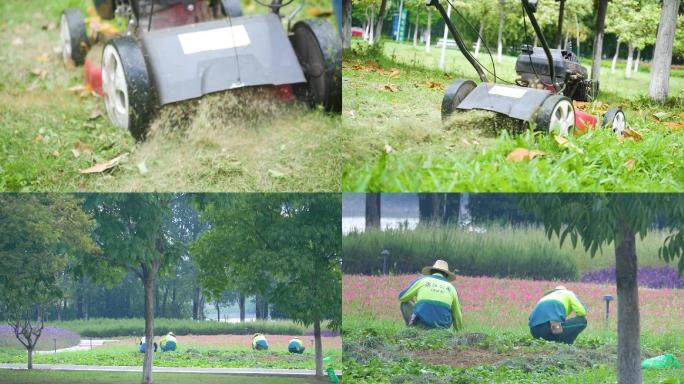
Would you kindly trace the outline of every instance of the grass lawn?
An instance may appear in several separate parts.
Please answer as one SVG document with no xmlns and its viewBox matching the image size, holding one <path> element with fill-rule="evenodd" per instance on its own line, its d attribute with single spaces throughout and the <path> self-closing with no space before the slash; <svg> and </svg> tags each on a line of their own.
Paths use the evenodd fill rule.
<svg viewBox="0 0 684 384">
<path fill-rule="evenodd" d="M 664 105 L 653 103 L 644 96 L 648 89 L 648 75 L 646 65 L 631 79 L 624 79 L 621 70 L 611 75 L 608 61 L 603 63 L 601 86 L 603 90 L 596 103 L 582 106 L 589 112 L 600 114 L 610 106 L 622 106 L 631 127 L 641 134 L 642 140 L 628 139 L 620 140 L 609 130 L 599 129 L 578 137 L 570 137 L 568 143 L 559 143 L 552 135 L 525 129 L 507 119 L 485 111 L 473 111 L 462 114 L 443 124 L 439 115 L 444 89 L 456 78 L 474 78 L 475 74 L 458 52 L 448 50 L 446 72 L 435 69 L 439 51 L 434 49 L 427 57 L 422 46 L 415 51 L 411 45 L 385 42 L 383 56 L 370 52 L 357 42 L 355 51 L 346 53 L 343 71 L 344 85 L 344 148 L 343 191 L 645 191 L 674 191 L 684 189 L 684 163 L 677 161 L 684 145 L 684 100 L 684 73 L 674 71 L 670 84 L 671 99 Z M 543 151 L 543 156 L 516 162 L 507 160 L 507 156 L 516 148 Z M 497 65 L 504 79 L 513 79 L 514 57 L 504 57 L 502 64 Z"/>
<path fill-rule="evenodd" d="M 83 68 L 65 68 L 58 51 L 59 19 L 61 12 L 68 7 L 85 7 L 91 1 L 79 0 L 7 0 L 0 2 L 0 31 L 5 37 L 0 44 L 0 185 L 0 191 L 327 191 L 339 191 L 341 174 L 340 118 L 297 105 L 277 105 L 250 91 L 214 94 L 198 100 L 165 107 L 152 127 L 152 136 L 142 143 L 136 143 L 129 134 L 114 128 L 103 115 L 102 99 L 68 90 L 83 83 Z M 82 175 L 79 171 L 120 156 L 124 155 L 119 166 L 100 174 Z M 250 2 L 246 12 L 264 13 L 266 9 Z M 314 0 L 306 4 L 328 8 L 324 1 Z M 308 17 L 306 11 L 299 17 Z"/>
<path fill-rule="evenodd" d="M 110 372 L 80 372 L 58 371 L 26 371 L 2 370 L 0 379 L 0 383 L 5 384 L 99 384 L 139 383 L 141 374 L 124 372 L 120 373 Z M 153 373 L 154 382 L 170 384 L 200 383 L 207 384 L 271 384 L 318 383 L 322 382 L 312 379 L 277 377 L 236 376 L 207 374 L 185 374 Z"/>
<path fill-rule="evenodd" d="M 570 282 L 563 283 L 576 293 L 587 309 L 588 327 L 571 346 L 532 339 L 526 322 L 529 312 L 544 291 L 559 282 L 488 278 L 458 277 L 454 283 L 458 291 L 464 318 L 464 330 L 460 332 L 449 330 L 426 330 L 405 327 L 398 308 L 397 293 L 415 279 L 415 275 L 381 276 L 344 275 L 343 280 L 343 310 L 344 368 L 345 376 L 356 383 L 524 383 L 616 383 L 616 312 L 614 306 L 608 321 L 604 320 L 603 294 L 615 294 L 615 286 Z M 684 360 L 684 325 L 680 320 L 684 299 L 681 290 L 639 288 L 640 304 L 642 359 L 672 352 L 680 361 Z M 659 370 L 644 370 L 644 383 L 682 383 L 684 368 Z"/>
</svg>

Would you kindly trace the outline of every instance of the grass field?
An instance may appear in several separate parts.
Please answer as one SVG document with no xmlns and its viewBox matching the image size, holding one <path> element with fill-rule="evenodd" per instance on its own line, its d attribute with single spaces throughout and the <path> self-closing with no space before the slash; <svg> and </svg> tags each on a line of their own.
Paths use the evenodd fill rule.
<svg viewBox="0 0 684 384">
<path fill-rule="evenodd" d="M 86 8 L 87 0 L 59 0 L 47 2 L 36 0 L 7 0 L 0 2 L 0 32 L 5 37 L 0 44 L 0 185 L 0 191 L 334 191 L 340 190 L 341 150 L 339 135 L 340 116 L 332 116 L 297 105 L 284 105 L 268 102 L 269 98 L 250 92 L 224 93 L 164 108 L 152 128 L 154 133 L 144 143 L 136 143 L 129 134 L 119 131 L 102 114 L 103 108 L 101 99 L 68 90 L 82 83 L 82 68 L 65 68 L 58 51 L 59 19 L 61 12 L 68 7 Z M 118 167 L 99 174 L 82 175 L 79 171 L 123 155 Z M 265 8 L 250 2 L 246 12 L 266 12 Z M 324 0 L 313 0 L 306 4 L 328 8 Z M 293 4 L 282 12 L 294 9 Z"/>
<path fill-rule="evenodd" d="M 343 191 L 590 191 L 672 191 L 684 188 L 684 164 L 675 161 L 684 145 L 684 75 L 679 71 L 674 72 L 670 85 L 670 100 L 664 105 L 654 103 L 644 96 L 648 89 L 648 75 L 646 65 L 631 79 L 624 79 L 622 72 L 610 73 L 608 60 L 603 63 L 601 84 L 603 90 L 596 103 L 581 106 L 590 112 L 600 114 L 610 106 L 622 106 L 630 126 L 641 134 L 641 139 L 618 139 L 610 130 L 600 129 L 560 142 L 547 133 L 531 131 L 489 112 L 473 111 L 461 114 L 443 124 L 440 115 L 441 102 L 445 88 L 456 78 L 474 78 L 474 70 L 468 68 L 464 57 L 452 49 L 448 51 L 446 72 L 436 69 L 437 49 L 426 57 L 423 46 L 414 51 L 411 45 L 385 42 L 383 57 L 357 43 L 355 50 L 346 54 L 344 69 L 344 148 Z M 530 160 L 510 161 L 506 158 L 516 148 L 541 151 L 543 155 Z M 514 57 L 506 57 L 498 67 L 503 78 L 512 80 Z"/>
<path fill-rule="evenodd" d="M 493 383 L 615 383 L 616 341 L 616 310 L 612 308 L 609 320 L 605 321 L 603 294 L 616 294 L 615 286 L 567 282 L 566 286 L 576 293 L 587 309 L 588 328 L 579 337 L 573 346 L 560 345 L 530 338 L 526 317 L 543 292 L 555 286 L 557 282 L 488 278 L 458 277 L 454 283 L 462 306 L 465 328 L 461 333 L 448 330 L 423 330 L 405 327 L 398 308 L 397 294 L 418 276 L 406 275 L 374 277 L 347 274 L 343 278 L 343 324 L 345 376 L 359 383 Z M 640 288 L 642 358 L 650 357 L 665 353 L 673 353 L 681 360 L 684 356 L 684 325 L 679 321 L 684 305 L 682 290 Z M 657 371 L 644 371 L 644 383 L 680 383 L 684 375 L 682 368 Z"/>
<path fill-rule="evenodd" d="M 0 383 L 5 384 L 107 384 L 140 383 L 140 373 L 90 372 L 44 371 L 24 371 L 2 370 L 0 374 Z M 170 384 L 191 384 L 195 383 L 210 384 L 311 384 L 321 382 L 314 379 L 278 377 L 235 376 L 208 374 L 155 373 L 153 377 L 156 382 Z"/>
<path fill-rule="evenodd" d="M 288 342 L 295 335 L 265 335 L 269 341 L 269 351 L 252 351 L 251 346 L 251 336 L 247 335 L 177 336 L 179 348 L 175 351 L 155 353 L 154 365 L 161 367 L 241 368 L 315 369 L 314 356 L 313 337 L 299 337 L 307 348 L 303 354 L 292 354 L 286 351 Z M 121 337 L 117 342 L 107 343 L 103 346 L 91 350 L 34 355 L 34 364 L 56 364 L 130 366 L 142 366 L 144 355 L 138 351 L 139 337 Z M 341 338 L 337 337 L 324 337 L 322 341 L 324 356 L 331 356 L 338 362 L 341 357 Z M 14 349 L 0 349 L 0 363 L 26 363 L 26 351 Z"/>
</svg>

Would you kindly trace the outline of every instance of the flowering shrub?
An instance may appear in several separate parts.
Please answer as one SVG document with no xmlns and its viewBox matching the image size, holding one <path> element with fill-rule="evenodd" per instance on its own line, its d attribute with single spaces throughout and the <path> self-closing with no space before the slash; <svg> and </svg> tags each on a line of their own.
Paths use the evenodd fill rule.
<svg viewBox="0 0 684 384">
<path fill-rule="evenodd" d="M 80 341 L 80 335 L 72 331 L 61 328 L 49 326 L 46 326 L 42 331 L 40 338 L 37 345 L 36 350 L 50 350 L 55 347 L 54 340 L 55 338 L 57 342 L 57 348 L 64 348 L 78 345 Z M 0 347 L 19 348 L 23 349 L 24 347 L 16 338 L 12 327 L 8 325 L 0 325 Z"/>
<path fill-rule="evenodd" d="M 675 269 L 670 267 L 640 267 L 638 270 L 638 280 L 640 286 L 652 288 L 675 288 L 684 289 L 684 276 L 680 277 Z M 615 284 L 615 266 L 607 268 L 585 273 L 581 277 L 581 282 L 598 283 L 606 283 Z"/>
<path fill-rule="evenodd" d="M 611 305 L 611 315 L 609 321 L 605 322 L 605 304 L 602 296 L 609 294 L 616 298 L 616 289 L 614 285 L 577 282 L 558 282 L 459 276 L 454 283 L 458 292 L 467 332 L 482 331 L 489 333 L 508 329 L 527 332 L 527 321 L 530 312 L 544 292 L 560 284 L 575 292 L 587 310 L 587 318 L 590 325 L 586 333 L 609 331 L 614 334 L 616 327 L 616 310 L 615 301 Z M 357 327 L 374 322 L 403 326 L 403 321 L 399 310 L 398 293 L 412 282 L 419 275 L 399 275 L 377 276 L 343 275 L 343 328 Z M 681 317 L 684 312 L 684 291 L 676 289 L 664 289 L 656 290 L 640 287 L 639 293 L 642 333 L 678 332 L 684 335 L 684 325 L 681 321 Z"/>
</svg>

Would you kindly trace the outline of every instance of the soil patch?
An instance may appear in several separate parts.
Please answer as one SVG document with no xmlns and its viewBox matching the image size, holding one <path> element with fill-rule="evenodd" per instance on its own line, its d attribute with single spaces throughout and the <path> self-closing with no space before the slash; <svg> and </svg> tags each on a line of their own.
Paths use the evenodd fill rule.
<svg viewBox="0 0 684 384">
<path fill-rule="evenodd" d="M 519 354 L 509 353 L 504 354 L 489 350 L 480 348 L 474 348 L 464 348 L 422 351 L 413 353 L 413 358 L 421 362 L 428 364 L 440 364 L 447 365 L 458 368 L 466 368 L 489 364 L 493 364 L 507 360 Z"/>
</svg>

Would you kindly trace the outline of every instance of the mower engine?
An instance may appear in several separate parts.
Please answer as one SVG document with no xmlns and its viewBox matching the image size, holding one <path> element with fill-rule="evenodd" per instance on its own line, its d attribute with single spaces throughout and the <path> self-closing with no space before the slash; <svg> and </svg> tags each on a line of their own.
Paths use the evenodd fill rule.
<svg viewBox="0 0 684 384">
<path fill-rule="evenodd" d="M 550 78 L 549 63 L 544 51 L 541 47 L 534 48 L 529 45 L 524 45 L 517 59 L 515 67 L 516 73 L 521 77 L 515 81 L 520 86 L 541 89 L 546 89 L 552 92 L 557 93 L 552 83 L 563 84 L 562 93 L 571 99 L 585 102 L 593 98 L 593 87 L 586 68 L 581 65 L 576 55 L 571 50 L 550 49 L 554 65 L 555 80 Z"/>
</svg>

